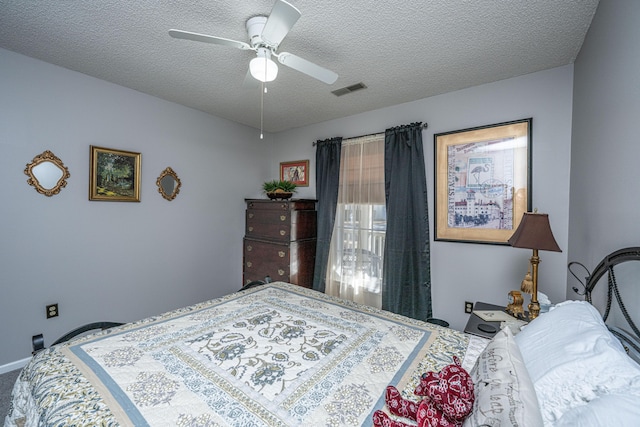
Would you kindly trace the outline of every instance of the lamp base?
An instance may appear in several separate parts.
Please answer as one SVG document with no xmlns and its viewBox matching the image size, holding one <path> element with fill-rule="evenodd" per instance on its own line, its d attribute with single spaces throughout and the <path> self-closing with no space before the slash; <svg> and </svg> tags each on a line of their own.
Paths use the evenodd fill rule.
<svg viewBox="0 0 640 427">
<path fill-rule="evenodd" d="M 530 265 L 532 269 L 532 279 L 531 300 L 528 306 L 529 310 L 529 319 L 532 320 L 539 316 L 540 310 L 540 306 L 537 298 L 538 280 L 538 266 L 540 262 L 540 259 L 538 255 L 538 249 L 533 249 L 533 253 L 530 259 Z"/>
<path fill-rule="evenodd" d="M 540 310 L 540 305 L 538 301 L 531 301 L 528 306 L 529 316 L 529 320 L 532 320 L 539 316 Z"/>
</svg>

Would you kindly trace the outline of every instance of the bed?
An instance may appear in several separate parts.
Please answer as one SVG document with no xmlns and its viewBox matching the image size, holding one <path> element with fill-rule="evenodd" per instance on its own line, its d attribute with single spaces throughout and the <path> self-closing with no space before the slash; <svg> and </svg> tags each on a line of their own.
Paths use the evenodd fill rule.
<svg viewBox="0 0 640 427">
<path fill-rule="evenodd" d="M 468 362 L 475 357 L 467 353 L 475 347 L 478 355 L 482 341 L 453 330 L 334 298 L 318 292 L 286 283 L 270 283 L 206 302 L 73 340 L 38 352 L 23 370 L 15 384 L 12 407 L 5 426 L 68 425 L 282 426 L 313 425 L 368 425 L 374 410 L 384 407 L 383 389 L 390 384 L 412 391 L 421 372 L 441 369 L 456 356 Z"/>
<path fill-rule="evenodd" d="M 565 301 L 535 320 L 515 335 L 506 327 L 490 341 L 436 325 L 342 300 L 287 283 L 270 283 L 199 304 L 69 341 L 38 352 L 22 371 L 14 387 L 12 405 L 4 426 L 148 426 L 371 426 L 374 410 L 385 410 L 384 391 L 389 384 L 397 387 L 405 398 L 419 400 L 412 394 L 423 372 L 440 370 L 457 356 L 474 381 L 475 407 L 463 426 L 609 425 L 640 425 L 640 369 L 606 327 L 599 312 L 587 302 Z"/>
</svg>

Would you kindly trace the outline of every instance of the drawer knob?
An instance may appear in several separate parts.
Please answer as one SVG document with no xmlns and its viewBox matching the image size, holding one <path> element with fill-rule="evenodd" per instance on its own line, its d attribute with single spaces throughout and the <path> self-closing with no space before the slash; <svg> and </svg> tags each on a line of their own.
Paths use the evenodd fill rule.
<svg viewBox="0 0 640 427">
<path fill-rule="evenodd" d="M 248 229 L 251 233 L 253 231 L 253 227 L 249 227 Z"/>
<path fill-rule="evenodd" d="M 254 216 L 254 214 L 253 213 L 249 213 L 248 217 L 251 218 L 255 217 Z"/>
<path fill-rule="evenodd" d="M 248 261 L 247 263 L 246 261 L 246 265 L 249 269 L 250 268 L 252 267 L 252 262 Z"/>
<path fill-rule="evenodd" d="M 281 236 L 285 236 L 286 234 L 286 230 L 280 230 L 280 234 Z"/>
<path fill-rule="evenodd" d="M 279 251 L 278 254 L 280 258 L 284 258 L 285 254 L 285 252 L 283 251 Z"/>
<path fill-rule="evenodd" d="M 247 251 L 252 251 L 252 246 L 250 245 L 247 246 Z"/>
<path fill-rule="evenodd" d="M 282 276 L 283 276 L 285 272 L 283 271 L 285 270 L 279 269 L 278 272 L 279 275 Z"/>
<path fill-rule="evenodd" d="M 287 215 L 281 215 L 280 218 L 281 221 L 285 221 L 287 217 L 285 216 Z"/>
</svg>

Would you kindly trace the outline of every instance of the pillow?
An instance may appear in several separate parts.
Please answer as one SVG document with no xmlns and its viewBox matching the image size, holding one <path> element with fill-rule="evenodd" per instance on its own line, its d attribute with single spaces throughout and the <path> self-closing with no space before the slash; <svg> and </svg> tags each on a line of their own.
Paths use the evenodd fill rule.
<svg viewBox="0 0 640 427">
<path fill-rule="evenodd" d="M 567 301 L 557 305 L 548 312 L 531 321 L 515 338 L 532 381 L 540 404 L 543 420 L 547 423 L 553 423 L 561 418 L 564 413 L 579 406 L 585 405 L 599 396 L 621 392 L 635 382 L 640 381 L 640 367 L 628 357 L 619 341 L 608 331 L 598 311 L 589 303 L 582 301 Z"/>
<path fill-rule="evenodd" d="M 584 427 L 623 426 L 640 426 L 640 393 L 632 394 L 611 394 L 603 395 L 594 399 L 587 404 L 576 407 L 565 412 L 559 420 L 553 425 L 556 427 L 572 427 L 577 426 Z"/>
<path fill-rule="evenodd" d="M 459 422 L 466 418 L 472 409 L 474 401 L 474 386 L 473 381 L 470 375 L 461 365 L 458 357 L 454 356 L 452 364 L 446 366 L 439 372 L 430 371 L 423 374 L 419 384 L 414 391 L 414 394 L 428 397 L 430 401 L 434 403 L 436 408 L 440 410 L 449 420 Z"/>
<path fill-rule="evenodd" d="M 479 357 L 470 373 L 474 383 L 475 395 L 475 401 L 471 415 L 464 422 L 463 427 L 472 427 L 484 425 L 491 426 L 516 426 L 535 427 L 543 425 L 536 394 L 511 330 L 507 327 L 496 334 Z"/>
</svg>

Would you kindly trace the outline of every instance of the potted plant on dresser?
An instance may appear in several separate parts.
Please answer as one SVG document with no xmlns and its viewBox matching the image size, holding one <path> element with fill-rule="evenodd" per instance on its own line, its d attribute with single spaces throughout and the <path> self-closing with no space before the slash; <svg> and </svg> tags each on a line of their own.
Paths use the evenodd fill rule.
<svg viewBox="0 0 640 427">
<path fill-rule="evenodd" d="M 291 197 L 296 190 L 296 184 L 290 181 L 282 180 L 271 180 L 263 183 L 263 190 L 270 199 L 287 199 Z"/>
</svg>

